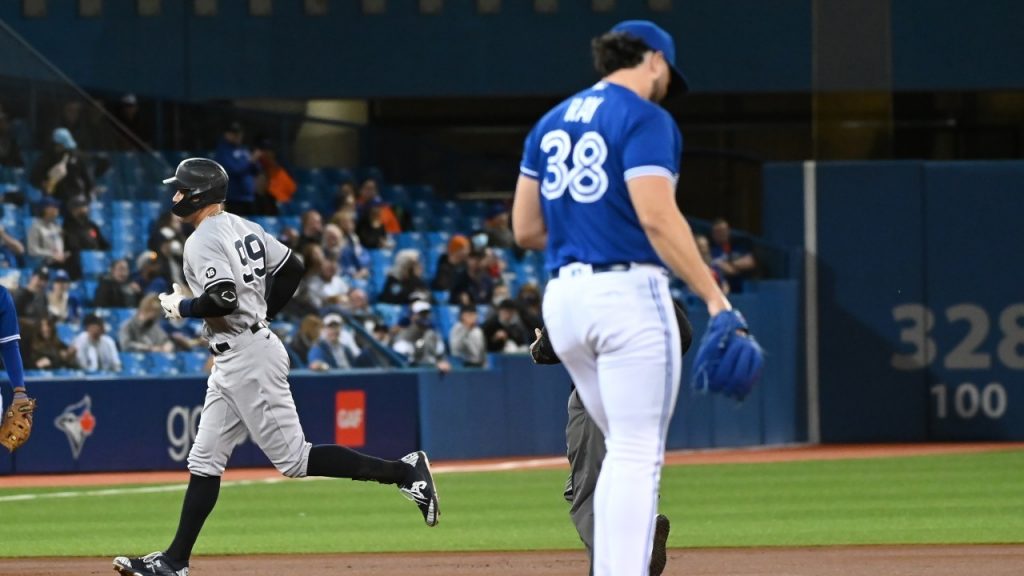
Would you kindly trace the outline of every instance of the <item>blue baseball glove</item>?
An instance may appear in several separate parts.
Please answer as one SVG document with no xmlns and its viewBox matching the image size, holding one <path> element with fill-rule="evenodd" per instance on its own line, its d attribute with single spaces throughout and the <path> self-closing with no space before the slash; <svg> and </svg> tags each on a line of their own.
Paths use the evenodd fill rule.
<svg viewBox="0 0 1024 576">
<path fill-rule="evenodd" d="M 742 401 L 760 378 L 764 362 L 763 352 L 756 340 L 750 333 L 747 323 L 739 311 L 730 310 L 718 314 L 712 318 L 698 349 L 694 366 L 692 386 L 695 390 L 702 392 L 715 392 Z"/>
</svg>

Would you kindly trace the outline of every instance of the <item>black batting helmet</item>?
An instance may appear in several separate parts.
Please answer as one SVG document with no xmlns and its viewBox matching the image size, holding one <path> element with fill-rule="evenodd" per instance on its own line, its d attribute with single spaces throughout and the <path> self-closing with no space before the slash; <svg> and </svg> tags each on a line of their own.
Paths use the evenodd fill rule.
<svg viewBox="0 0 1024 576">
<path fill-rule="evenodd" d="M 172 212 L 179 217 L 187 217 L 201 208 L 213 204 L 225 202 L 227 194 L 228 176 L 223 167 L 213 160 L 202 158 L 189 158 L 181 162 L 178 166 L 173 177 L 163 180 L 163 183 L 173 187 L 184 194 L 183 198 L 172 206 Z"/>
</svg>

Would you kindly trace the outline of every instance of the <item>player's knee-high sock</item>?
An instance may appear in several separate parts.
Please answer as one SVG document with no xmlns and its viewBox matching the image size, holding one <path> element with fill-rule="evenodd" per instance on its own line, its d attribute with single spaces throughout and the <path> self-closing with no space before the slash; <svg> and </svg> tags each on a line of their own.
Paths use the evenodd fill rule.
<svg viewBox="0 0 1024 576">
<path fill-rule="evenodd" d="M 221 478 L 217 476 L 206 477 L 192 474 L 184 499 L 178 528 L 173 541 L 166 552 L 167 557 L 171 560 L 180 564 L 177 568 L 187 565 L 195 543 L 206 519 L 215 506 L 219 492 Z"/>
<path fill-rule="evenodd" d="M 306 476 L 319 476 L 350 479 L 364 481 L 372 480 L 384 484 L 405 484 L 409 482 L 414 471 L 413 467 L 401 461 L 392 461 L 376 458 L 339 445 L 317 445 L 310 449 Z"/>
</svg>

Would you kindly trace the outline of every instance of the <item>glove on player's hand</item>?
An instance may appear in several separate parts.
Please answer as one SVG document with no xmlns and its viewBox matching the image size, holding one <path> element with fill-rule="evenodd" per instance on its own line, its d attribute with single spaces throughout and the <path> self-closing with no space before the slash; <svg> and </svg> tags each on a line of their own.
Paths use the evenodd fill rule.
<svg viewBox="0 0 1024 576">
<path fill-rule="evenodd" d="M 30 437 L 33 421 L 33 413 L 36 408 L 36 400 L 27 397 L 25 388 L 16 386 L 11 404 L 4 413 L 3 421 L 0 425 L 0 444 L 13 452 L 25 443 Z"/>
<path fill-rule="evenodd" d="M 184 295 L 179 284 L 173 283 L 173 293 L 163 293 L 159 295 L 159 300 L 164 312 L 164 316 L 169 319 L 174 320 L 181 318 L 180 309 L 180 302 L 184 299 Z"/>
<path fill-rule="evenodd" d="M 742 401 L 760 378 L 764 362 L 763 351 L 749 331 L 746 321 L 738 311 L 729 310 L 720 313 L 712 318 L 698 349 L 693 374 L 692 387 L 699 392 L 711 391 Z"/>
<path fill-rule="evenodd" d="M 556 364 L 560 363 L 560 359 L 558 358 L 548 337 L 546 329 L 535 329 L 535 340 L 530 346 L 530 354 L 535 364 Z"/>
</svg>

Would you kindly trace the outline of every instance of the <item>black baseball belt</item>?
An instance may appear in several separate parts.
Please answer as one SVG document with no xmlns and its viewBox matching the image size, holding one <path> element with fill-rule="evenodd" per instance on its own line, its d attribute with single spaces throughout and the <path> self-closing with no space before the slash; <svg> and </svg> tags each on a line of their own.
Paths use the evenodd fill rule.
<svg viewBox="0 0 1024 576">
<path fill-rule="evenodd" d="M 208 346 L 210 351 L 215 356 L 222 354 L 230 350 L 231 347 L 227 341 Z M 258 321 L 250 326 L 248 330 L 250 333 L 255 334 L 263 328 L 267 327 L 267 324 L 263 321 Z"/>
</svg>

